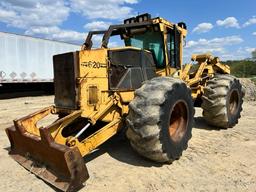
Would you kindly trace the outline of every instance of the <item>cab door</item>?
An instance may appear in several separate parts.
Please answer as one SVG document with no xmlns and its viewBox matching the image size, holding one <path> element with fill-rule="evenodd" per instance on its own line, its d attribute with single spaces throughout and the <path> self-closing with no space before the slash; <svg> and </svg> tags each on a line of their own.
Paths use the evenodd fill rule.
<svg viewBox="0 0 256 192">
<path fill-rule="evenodd" d="M 172 73 L 180 69 L 181 69 L 181 58 L 182 54 L 181 53 L 182 50 L 181 37 L 182 39 L 181 34 L 178 30 L 175 25 L 174 26 L 172 29 L 170 28 L 167 29 L 167 45 L 166 51 L 167 49 L 167 54 L 168 60 L 167 67 L 170 68 L 171 73 Z"/>
</svg>

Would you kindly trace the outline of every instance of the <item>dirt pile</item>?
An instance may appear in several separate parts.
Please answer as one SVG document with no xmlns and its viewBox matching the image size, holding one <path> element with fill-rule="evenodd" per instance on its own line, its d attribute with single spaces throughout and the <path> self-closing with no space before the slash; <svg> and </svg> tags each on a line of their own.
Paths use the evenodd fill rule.
<svg viewBox="0 0 256 192">
<path fill-rule="evenodd" d="M 241 83 L 245 89 L 245 95 L 244 99 L 248 101 L 255 101 L 256 99 L 256 84 L 255 86 L 254 82 L 247 78 L 240 78 L 240 81 Z"/>
</svg>

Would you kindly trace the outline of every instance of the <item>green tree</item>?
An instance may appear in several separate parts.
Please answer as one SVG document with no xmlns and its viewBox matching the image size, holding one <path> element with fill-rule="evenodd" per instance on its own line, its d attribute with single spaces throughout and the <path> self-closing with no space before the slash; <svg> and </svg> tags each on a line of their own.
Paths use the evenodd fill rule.
<svg viewBox="0 0 256 192">
<path fill-rule="evenodd" d="M 252 50 L 252 58 L 255 59 L 256 59 L 256 48 L 253 52 Z"/>
</svg>

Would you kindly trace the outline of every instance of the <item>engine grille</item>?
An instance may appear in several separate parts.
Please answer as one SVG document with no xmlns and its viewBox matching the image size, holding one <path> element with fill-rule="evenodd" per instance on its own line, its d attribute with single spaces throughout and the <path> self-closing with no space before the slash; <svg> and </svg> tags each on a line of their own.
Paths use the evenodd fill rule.
<svg viewBox="0 0 256 192">
<path fill-rule="evenodd" d="M 76 78 L 78 73 L 76 68 L 78 60 L 78 52 L 71 52 L 63 54 L 53 56 L 54 70 L 54 80 L 55 98 L 54 102 L 55 102 L 56 107 L 63 108 L 72 109 L 76 109 L 78 108 L 77 103 L 77 95 Z"/>
</svg>

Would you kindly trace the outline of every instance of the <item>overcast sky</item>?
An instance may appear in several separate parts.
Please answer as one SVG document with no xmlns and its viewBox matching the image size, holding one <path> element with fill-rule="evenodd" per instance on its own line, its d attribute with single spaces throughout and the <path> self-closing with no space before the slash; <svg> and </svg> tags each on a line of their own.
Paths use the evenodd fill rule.
<svg viewBox="0 0 256 192">
<path fill-rule="evenodd" d="M 176 23 L 182 21 L 186 22 L 189 30 L 185 52 L 186 62 L 192 53 L 196 53 L 211 52 L 224 60 L 241 59 L 250 57 L 251 51 L 256 48 L 256 0 L 188 0 L 184 1 L 162 0 L 79 0 L 0 0 L 0 31 L 10 32 L 46 38 L 81 44 L 89 30 L 100 30 L 105 29 L 111 24 L 121 23 L 124 18 L 147 12 L 151 13 L 153 17 L 160 16 Z"/>
</svg>

